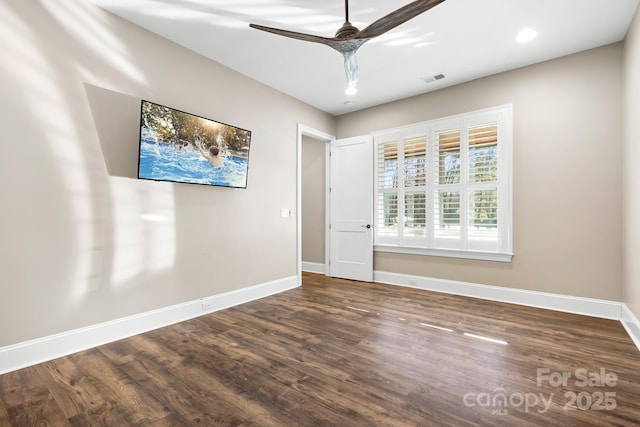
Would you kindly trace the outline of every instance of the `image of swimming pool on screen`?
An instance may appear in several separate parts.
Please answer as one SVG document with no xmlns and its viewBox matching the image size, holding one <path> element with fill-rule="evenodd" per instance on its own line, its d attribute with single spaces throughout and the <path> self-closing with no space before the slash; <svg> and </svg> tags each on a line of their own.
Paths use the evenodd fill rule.
<svg viewBox="0 0 640 427">
<path fill-rule="evenodd" d="M 142 100 L 138 178 L 163 181 L 191 183 L 238 188 L 246 188 L 247 184 L 248 166 L 251 132 L 170 108 Z"/>
</svg>

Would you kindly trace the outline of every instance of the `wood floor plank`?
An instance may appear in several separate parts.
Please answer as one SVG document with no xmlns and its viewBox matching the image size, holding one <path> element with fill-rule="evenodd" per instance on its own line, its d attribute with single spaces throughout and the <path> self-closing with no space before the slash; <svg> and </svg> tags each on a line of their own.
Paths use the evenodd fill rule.
<svg viewBox="0 0 640 427">
<path fill-rule="evenodd" d="M 233 361 L 219 360 L 215 357 L 198 357 L 199 350 L 197 345 L 185 345 L 185 340 L 175 333 L 174 328 L 166 328 L 161 334 L 149 333 L 132 339 L 137 348 L 144 348 L 144 355 L 163 366 L 166 370 L 174 373 L 182 381 L 189 385 L 196 394 L 207 400 L 209 413 L 197 422 L 207 421 L 211 417 L 215 418 L 215 425 L 253 425 L 252 420 L 261 420 L 262 425 L 279 425 L 279 418 L 250 397 L 242 387 L 238 387 L 237 382 L 229 381 L 225 375 L 219 375 L 219 371 L 229 375 L 237 370 Z M 220 423 L 216 420 L 226 418 L 232 419 L 239 418 L 239 422 Z M 175 344 L 168 345 L 173 338 L 177 338 Z M 240 383 L 244 387 L 244 382 L 241 378 Z M 176 409 L 179 413 L 182 409 Z"/>
<path fill-rule="evenodd" d="M 0 397 L 0 426 L 10 425 L 8 413 L 5 405 L 2 399 Z"/>
<path fill-rule="evenodd" d="M 132 425 L 140 425 L 166 417 L 170 413 L 155 398 L 147 393 L 132 379 L 110 361 L 96 348 L 82 353 L 69 356 L 93 387 L 97 389 L 105 401 L 109 402 L 124 419 Z"/>
<path fill-rule="evenodd" d="M 286 372 L 276 361 L 262 357 L 257 353 L 246 351 L 236 343 L 231 340 L 224 340 L 219 336 L 215 343 L 206 347 L 198 345 L 177 346 L 171 332 L 163 331 L 162 336 L 155 337 L 163 346 L 185 357 L 185 366 L 187 362 L 191 368 L 198 371 L 203 375 L 207 372 L 214 372 L 216 380 L 220 380 L 223 386 L 229 390 L 228 395 L 242 405 L 241 409 L 244 414 L 253 414 L 253 419 L 262 419 L 269 421 L 269 425 L 287 425 L 293 421 L 290 417 L 291 411 L 306 399 L 295 390 L 279 380 L 275 376 L 286 377 L 288 382 L 297 381 L 300 377 L 304 377 L 304 373 Z M 267 408 L 275 407 L 279 410 L 271 414 Z"/>
<path fill-rule="evenodd" d="M 196 425 L 200 423 L 204 425 L 238 425 L 242 422 L 233 412 L 239 413 L 239 408 L 234 405 L 223 406 L 225 401 L 215 398 L 216 394 L 208 393 L 204 387 L 199 387 L 197 383 L 187 381 L 173 374 L 167 367 L 145 354 L 138 353 L 136 358 L 120 358 L 111 351 L 113 346 L 105 346 L 102 350 L 115 364 L 132 378 L 144 389 L 171 411 L 175 418 L 181 420 L 180 424 L 187 424 Z M 122 342 L 119 349 L 125 348 L 132 353 L 136 350 L 127 342 Z M 218 394 L 223 390 L 217 389 Z"/>
<path fill-rule="evenodd" d="M 306 391 L 312 383 L 314 389 L 322 390 L 321 395 L 324 399 L 319 399 L 317 395 L 315 400 L 321 402 L 325 406 L 329 403 L 325 400 L 332 395 L 331 407 L 335 412 L 347 413 L 359 419 L 374 419 L 380 422 L 385 422 L 385 418 L 389 418 L 389 411 L 384 404 L 395 397 L 388 394 L 384 397 L 380 389 L 376 394 L 369 393 L 366 399 L 369 404 L 365 407 L 352 401 L 353 396 L 346 395 L 341 391 L 344 384 L 355 383 L 354 373 L 342 370 L 338 363 L 328 364 L 319 359 L 310 362 L 311 356 L 303 362 L 299 360 L 288 351 L 284 342 L 279 345 L 259 335 L 248 335 L 230 331 L 228 335 L 229 342 L 235 343 L 239 347 L 248 350 L 240 353 L 244 363 L 247 364 L 247 359 L 253 359 L 255 366 L 263 371 L 263 376 L 267 374 L 285 386 L 297 390 Z M 387 422 L 399 423 L 398 419 L 391 418 Z M 331 374 L 327 375 L 327 366 L 331 366 Z M 333 381 L 327 382 L 327 377 Z M 270 363 L 265 363 L 268 359 Z"/>
<path fill-rule="evenodd" d="M 35 399 L 43 399 L 50 393 L 45 384 L 43 384 L 37 372 L 38 367 L 28 367 L 11 373 L 0 376 L 0 394 L 5 406 L 7 409 Z"/>
<path fill-rule="evenodd" d="M 110 402 L 106 402 L 98 406 L 94 406 L 86 411 L 75 415 L 68 419 L 70 424 L 75 427 L 98 426 L 104 427 L 119 426 L 126 426 L 130 425 L 119 412 L 117 407 Z"/>
<path fill-rule="evenodd" d="M 99 426 L 390 426 L 640 426 L 640 353 L 619 322 L 409 288 L 329 278 L 323 275 L 304 273 L 302 287 L 38 365 L 0 376 L 0 426 L 42 425 Z M 616 381 L 602 384 L 595 382 L 604 373 L 615 374 Z M 594 406 L 606 392 L 609 400 L 606 408 Z M 581 384 L 580 374 L 593 381 Z M 563 383 L 552 381 L 565 375 Z"/>
<path fill-rule="evenodd" d="M 37 426 L 42 425 L 65 426 L 69 426 L 70 424 L 61 411 L 51 394 L 42 395 L 9 408 L 8 412 L 10 425 L 19 426 Z"/>
<path fill-rule="evenodd" d="M 79 370 L 72 358 L 59 358 L 48 363 L 37 366 L 43 383 L 54 397 L 64 415 L 68 420 L 81 414 L 97 414 L 110 420 L 110 406 L 98 389 L 87 379 L 86 375 Z M 120 417 L 116 417 L 115 420 L 120 420 Z"/>
</svg>

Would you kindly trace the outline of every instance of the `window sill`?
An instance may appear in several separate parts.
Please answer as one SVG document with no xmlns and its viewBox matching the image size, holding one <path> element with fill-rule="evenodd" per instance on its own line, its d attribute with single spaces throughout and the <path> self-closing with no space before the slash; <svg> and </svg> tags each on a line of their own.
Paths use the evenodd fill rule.
<svg viewBox="0 0 640 427">
<path fill-rule="evenodd" d="M 374 251 L 377 252 L 396 253 L 416 255 L 432 256 L 454 258 L 469 259 L 500 262 L 512 262 L 513 253 L 502 253 L 471 251 L 467 251 L 440 249 L 432 249 L 409 247 L 405 247 L 386 245 L 374 245 Z"/>
</svg>

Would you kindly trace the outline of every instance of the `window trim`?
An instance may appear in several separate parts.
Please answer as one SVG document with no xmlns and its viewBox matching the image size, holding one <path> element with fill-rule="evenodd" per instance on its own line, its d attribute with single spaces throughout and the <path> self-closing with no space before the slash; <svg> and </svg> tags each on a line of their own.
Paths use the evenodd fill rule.
<svg viewBox="0 0 640 427">
<path fill-rule="evenodd" d="M 391 253 L 440 257 L 456 258 L 501 262 L 512 262 L 513 253 L 495 252 L 469 251 L 448 249 L 420 248 L 407 246 L 387 245 L 374 245 L 374 252 Z"/>
<path fill-rule="evenodd" d="M 462 249 L 449 249 L 429 247 L 433 240 L 430 230 L 426 240 L 426 246 L 415 247 L 405 240 L 403 245 L 396 243 L 380 243 L 380 237 L 375 229 L 375 237 L 374 252 L 381 252 L 469 259 L 503 262 L 511 262 L 513 255 L 513 108 L 512 104 L 498 106 L 383 130 L 372 132 L 376 149 L 374 163 L 375 174 L 374 185 L 375 199 L 374 210 L 377 219 L 378 213 L 378 204 L 380 192 L 379 184 L 378 145 L 390 142 L 394 139 L 399 142 L 403 141 L 412 136 L 422 134 L 426 136 L 428 148 L 434 147 L 434 139 L 435 129 L 442 128 L 451 123 L 463 123 L 465 127 L 469 123 L 477 122 L 490 115 L 498 117 L 497 121 L 499 138 L 498 151 L 498 178 L 497 186 L 500 196 L 498 203 L 498 212 L 505 218 L 500 220 L 498 234 L 498 251 L 469 250 L 465 242 Z M 437 190 L 437 184 L 428 184 L 427 197 L 430 191 Z M 403 242 L 403 230 L 399 230 L 397 236 L 398 241 Z M 432 220 L 426 224 L 427 231 L 433 227 Z M 471 188 L 476 184 L 469 186 L 467 182 L 465 189 Z M 408 188 L 403 188 L 399 194 L 403 194 Z"/>
</svg>

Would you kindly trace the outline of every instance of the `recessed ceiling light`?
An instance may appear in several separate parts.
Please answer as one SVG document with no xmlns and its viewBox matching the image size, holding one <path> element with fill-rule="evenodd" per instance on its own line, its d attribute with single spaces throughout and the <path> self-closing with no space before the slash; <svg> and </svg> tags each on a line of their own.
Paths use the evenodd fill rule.
<svg viewBox="0 0 640 427">
<path fill-rule="evenodd" d="M 357 89 L 356 86 L 352 85 L 350 85 L 346 88 L 345 93 L 345 94 L 350 95 L 354 95 L 357 93 Z"/>
<path fill-rule="evenodd" d="M 518 42 L 523 43 L 530 41 L 536 38 L 537 34 L 537 33 L 534 29 L 528 28 L 520 31 L 517 36 L 516 39 Z"/>
</svg>

